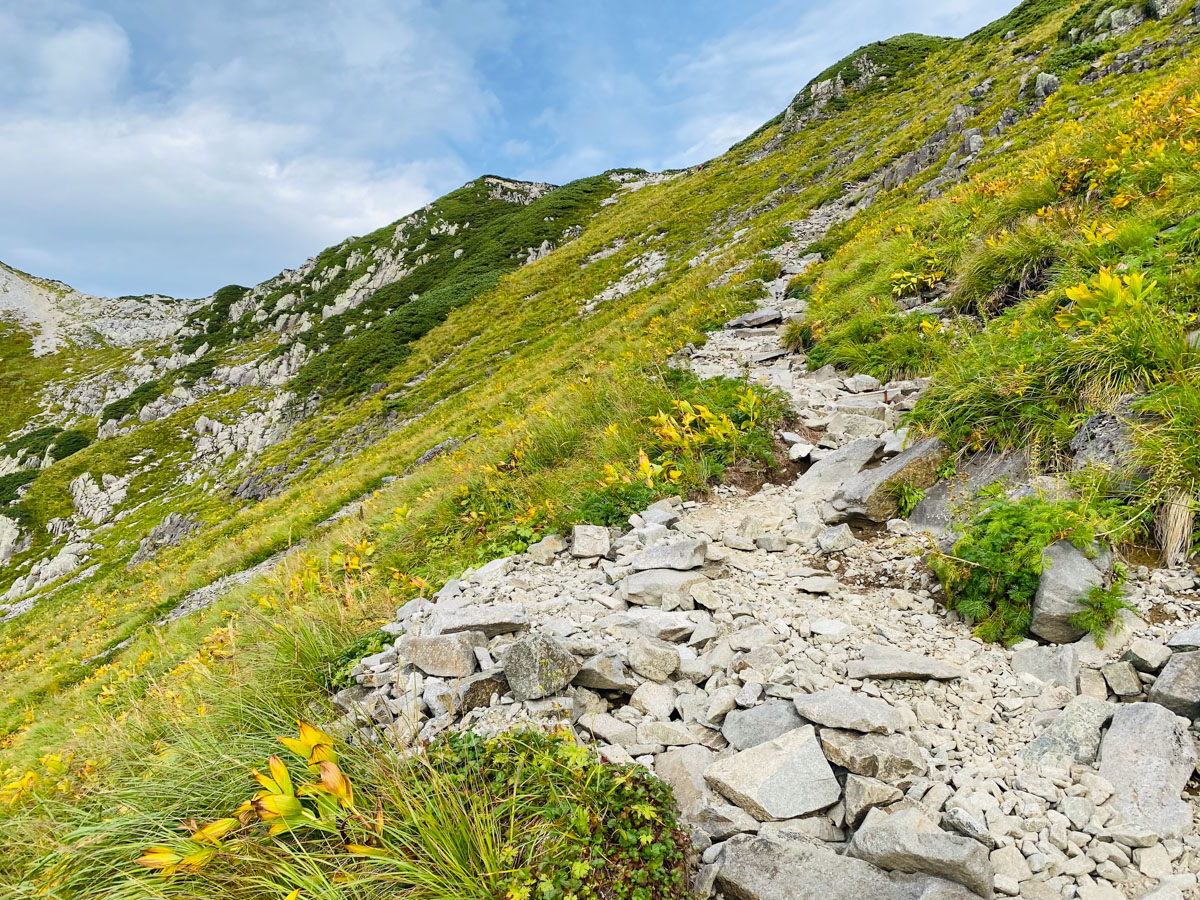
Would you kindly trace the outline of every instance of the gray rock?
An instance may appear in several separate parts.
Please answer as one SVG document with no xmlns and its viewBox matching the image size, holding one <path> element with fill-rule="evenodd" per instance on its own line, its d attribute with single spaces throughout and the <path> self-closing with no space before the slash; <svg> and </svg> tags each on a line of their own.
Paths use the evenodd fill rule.
<svg viewBox="0 0 1200 900">
<path fill-rule="evenodd" d="M 886 869 L 939 876 L 961 884 L 983 897 L 992 897 L 994 872 L 987 849 L 977 841 L 964 836 L 943 831 L 918 803 L 905 801 L 889 807 L 871 809 L 850 843 L 846 854 Z"/>
<path fill-rule="evenodd" d="M 630 565 L 638 572 L 656 569 L 691 570 L 703 565 L 707 548 L 707 541 L 700 539 L 690 539 L 673 543 L 650 547 L 635 554 L 630 561 Z"/>
<path fill-rule="evenodd" d="M 1139 638 L 1132 641 L 1120 659 L 1131 663 L 1137 671 L 1152 673 L 1160 671 L 1170 658 L 1171 650 L 1162 644 L 1145 638 Z"/>
<path fill-rule="evenodd" d="M 655 682 L 664 682 L 678 669 L 680 662 L 680 654 L 675 646 L 667 642 L 643 636 L 634 641 L 629 649 L 628 656 L 629 663 L 634 672 Z"/>
<path fill-rule="evenodd" d="M 831 500 L 841 519 L 865 519 L 881 524 L 898 515 L 898 505 L 895 491 L 898 485 L 909 484 L 922 489 L 932 486 L 937 479 L 937 469 L 948 453 L 940 439 L 932 438 L 921 442 L 874 468 L 865 469 L 845 481 Z"/>
<path fill-rule="evenodd" d="M 875 459 L 883 450 L 883 441 L 873 438 L 864 438 L 850 443 L 815 463 L 796 481 L 794 487 L 799 494 L 822 500 L 830 499 L 847 479 L 855 475 L 867 464 Z"/>
<path fill-rule="evenodd" d="M 1027 457 L 1022 453 L 1004 455 L 985 452 L 974 455 L 961 466 L 955 476 L 941 480 L 929 488 L 907 520 L 915 528 L 940 534 L 952 528 L 954 517 L 967 501 L 976 497 L 981 489 L 998 481 L 1017 483 L 1025 479 L 1028 468 Z"/>
<path fill-rule="evenodd" d="M 1200 650 L 1200 625 L 1194 625 L 1178 633 L 1167 641 L 1167 646 L 1175 652 Z"/>
<path fill-rule="evenodd" d="M 1114 705 L 1089 696 L 1079 696 L 1072 699 L 1045 730 L 1020 752 L 1020 757 L 1026 760 L 1052 763 L 1063 758 L 1088 765 L 1096 761 L 1099 750 L 1102 727 L 1113 714 Z"/>
<path fill-rule="evenodd" d="M 904 735 L 859 734 L 854 732 L 826 728 L 821 731 L 821 744 L 827 759 L 855 774 L 879 779 L 891 783 L 910 775 L 923 775 L 928 767 L 919 745 Z"/>
<path fill-rule="evenodd" d="M 693 806 L 688 815 L 689 823 L 703 831 L 712 841 L 722 841 L 738 834 L 757 831 L 761 825 L 755 818 L 743 810 L 712 795 L 712 799 Z"/>
<path fill-rule="evenodd" d="M 676 803 L 684 813 L 711 798 L 703 775 L 715 758 L 715 752 L 698 744 L 680 746 L 655 756 L 654 773 L 672 787 Z"/>
<path fill-rule="evenodd" d="M 559 535 L 549 535 L 540 541 L 529 546 L 526 551 L 526 555 L 533 561 L 540 565 L 549 565 L 557 555 L 567 549 L 567 542 Z"/>
<path fill-rule="evenodd" d="M 436 609 L 429 628 L 429 633 L 444 635 L 473 631 L 482 633 L 489 639 L 498 635 L 519 631 L 528 627 L 528 617 L 519 603 L 496 603 L 498 604 L 465 606 L 458 609 L 442 611 Z"/>
<path fill-rule="evenodd" d="M 754 539 L 754 546 L 758 549 L 768 552 L 775 553 L 783 552 L 789 548 L 789 542 L 782 534 L 764 534 Z"/>
<path fill-rule="evenodd" d="M 904 715 L 885 700 L 871 697 L 858 691 L 832 689 L 797 695 L 794 699 L 795 708 L 801 717 L 823 726 L 861 732 L 889 733 L 904 730 L 906 723 Z"/>
<path fill-rule="evenodd" d="M 804 721 L 797 713 L 792 703 L 785 700 L 768 700 L 760 705 L 743 710 L 732 710 L 725 715 L 720 732 L 731 745 L 740 751 L 774 739 L 804 725 Z"/>
<path fill-rule="evenodd" d="M 724 327 L 728 329 L 747 328 L 755 328 L 778 323 L 782 321 L 782 314 L 778 309 L 770 308 L 764 308 L 747 313 L 727 322 Z"/>
<path fill-rule="evenodd" d="M 695 744 L 698 740 L 681 722 L 644 721 L 637 726 L 637 743 L 641 746 L 654 746 L 677 747 Z"/>
<path fill-rule="evenodd" d="M 606 557 L 610 549 L 610 535 L 608 529 L 602 526 L 582 524 L 574 526 L 572 536 L 571 555 L 578 558 Z"/>
<path fill-rule="evenodd" d="M 1173 654 L 1150 689 L 1147 698 L 1149 702 L 1162 705 L 1177 715 L 1190 719 L 1200 718 L 1200 651 L 1187 651 Z"/>
<path fill-rule="evenodd" d="M 1099 774 L 1111 783 L 1115 792 L 1112 803 L 1127 824 L 1143 826 L 1152 830 L 1162 839 L 1181 838 L 1192 829 L 1191 807 L 1179 798 L 1196 765 L 1196 750 L 1189 734 L 1187 721 L 1176 716 L 1165 707 L 1152 703 L 1131 703 L 1118 706 L 1101 748 Z"/>
<path fill-rule="evenodd" d="M 865 861 L 843 856 L 828 848 L 800 836 L 781 835 L 773 838 L 742 834 L 735 836 L 725 843 L 718 859 L 717 885 L 728 900 L 863 900 L 870 897 L 879 900 L 978 900 L 978 896 L 958 884 L 932 877 L 888 873 Z"/>
<path fill-rule="evenodd" d="M 877 806 L 886 806 L 901 799 L 904 795 L 899 789 L 876 779 L 853 774 L 849 774 L 846 779 L 844 796 L 846 823 L 850 828 L 857 828 L 861 823 L 870 809 Z"/>
<path fill-rule="evenodd" d="M 1058 684 L 1068 688 L 1073 692 L 1077 692 L 1080 669 L 1080 665 L 1077 649 L 1073 643 L 1059 646 L 1044 646 L 1030 647 L 1013 652 L 1012 665 L 1014 673 L 1031 675 L 1046 684 Z"/>
<path fill-rule="evenodd" d="M 823 529 L 818 535 L 817 540 L 818 546 L 823 553 L 828 554 L 843 552 L 857 545 L 858 541 L 854 536 L 848 524 L 841 524 Z"/>
<path fill-rule="evenodd" d="M 454 711 L 460 716 L 477 708 L 488 706 L 493 695 L 503 696 L 508 688 L 507 680 L 502 669 L 492 669 L 466 678 L 452 685 Z"/>
<path fill-rule="evenodd" d="M 624 747 L 633 746 L 637 741 L 636 727 L 626 722 L 622 721 L 607 713 L 598 712 L 584 714 L 577 723 L 596 738 L 607 743 Z"/>
<path fill-rule="evenodd" d="M 841 588 L 841 584 L 836 578 L 829 576 L 814 575 L 799 579 L 795 584 L 796 590 L 814 594 L 836 594 Z"/>
<path fill-rule="evenodd" d="M 1059 90 L 1060 86 L 1060 80 L 1056 75 L 1046 72 L 1041 72 L 1036 75 L 1034 82 L 1034 98 L 1043 99 L 1048 97 Z"/>
<path fill-rule="evenodd" d="M 1106 573 L 1111 564 L 1111 555 L 1100 553 L 1094 561 L 1068 541 L 1057 541 L 1043 552 L 1043 570 L 1033 604 L 1030 631 L 1045 640 L 1056 643 L 1067 643 L 1080 639 L 1086 632 L 1071 624 L 1069 618 L 1084 608 L 1078 601 L 1087 595 L 1092 588 L 1103 585 Z"/>
<path fill-rule="evenodd" d="M 630 694 L 638 687 L 639 681 L 630 673 L 627 658 L 620 651 L 612 650 L 593 656 L 585 662 L 573 679 L 573 683 L 582 687 L 598 690 L 610 690 Z"/>
<path fill-rule="evenodd" d="M 963 806 L 951 804 L 947 806 L 942 815 L 942 825 L 947 828 L 978 841 L 990 850 L 995 848 L 996 844 L 994 836 L 989 832 L 983 816 L 967 809 Z"/>
<path fill-rule="evenodd" d="M 433 676 L 449 678 L 465 677 L 475 673 L 477 666 L 477 659 L 474 651 L 475 641 L 469 634 L 461 633 L 456 635 L 402 638 L 397 647 L 398 652 L 424 673 Z"/>
<path fill-rule="evenodd" d="M 710 765 L 704 776 L 709 786 L 761 821 L 789 819 L 827 808 L 839 800 L 841 789 L 818 743 L 813 726 L 803 726 L 772 740 L 747 749 Z"/>
<path fill-rule="evenodd" d="M 959 667 L 890 646 L 869 643 L 863 647 L 863 659 L 850 661 L 847 665 L 847 675 L 850 679 L 885 678 L 949 680 L 960 678 L 966 673 Z"/>
<path fill-rule="evenodd" d="M 693 571 L 680 571 L 672 569 L 650 569 L 628 575 L 621 581 L 621 590 L 624 597 L 631 602 L 646 605 L 660 605 L 663 593 L 687 592 L 691 586 L 708 580 L 703 574 Z"/>
<path fill-rule="evenodd" d="M 1124 661 L 1119 661 L 1104 666 L 1101 670 L 1104 678 L 1112 692 L 1121 698 L 1125 699 L 1141 695 L 1141 684 L 1137 672 L 1131 663 Z"/>
<path fill-rule="evenodd" d="M 510 646 L 504 658 L 503 669 L 514 697 L 520 700 L 531 700 L 556 694 L 572 681 L 580 670 L 580 662 L 561 644 L 552 638 L 539 634 L 524 634 Z"/>
</svg>

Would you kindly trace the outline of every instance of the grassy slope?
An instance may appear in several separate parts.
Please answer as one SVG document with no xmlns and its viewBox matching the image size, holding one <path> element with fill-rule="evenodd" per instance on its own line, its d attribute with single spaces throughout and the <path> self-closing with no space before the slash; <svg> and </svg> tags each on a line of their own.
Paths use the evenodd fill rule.
<svg viewBox="0 0 1200 900">
<path fill-rule="evenodd" d="M 120 841 L 148 841 L 179 804 L 142 798 L 147 809 L 128 808 L 127 779 L 162 778 L 166 795 L 187 787 L 193 813 L 219 812 L 234 793 L 227 778 L 184 777 L 177 754 L 196 762 L 219 747 L 234 768 L 259 759 L 288 718 L 321 701 L 320 671 L 413 588 L 389 572 L 435 580 L 522 540 L 530 530 L 576 518 L 606 462 L 632 462 L 649 437 L 642 418 L 688 387 L 664 380 L 661 366 L 672 351 L 751 302 L 744 290 L 707 288 L 717 274 L 753 256 L 843 181 L 862 179 L 922 141 L 976 82 L 994 75 L 994 90 L 975 107 L 987 126 L 1013 101 L 1023 65 L 1013 56 L 1053 43 L 1071 4 L 1048 4 L 1058 11 L 1007 45 L 1002 31 L 946 46 L 888 88 L 852 97 L 847 109 L 808 125 L 761 159 L 755 151 L 778 137 L 775 126 L 694 174 L 639 191 L 600 211 L 579 239 L 536 264 L 514 271 L 418 341 L 387 379 L 388 389 L 329 409 L 290 441 L 271 450 L 263 465 L 291 459 L 305 441 L 329 447 L 353 429 L 379 422 L 390 409 L 418 419 L 262 504 L 243 509 L 136 573 L 114 572 L 97 586 L 63 591 L 0 634 L 0 688 L 11 700 L 0 721 L 12 731 L 0 762 L 14 776 L 30 767 L 52 782 L 35 758 L 47 752 L 77 752 L 63 787 L 71 801 L 17 805 L 6 833 L 24 847 L 6 860 L 12 880 L 34 856 L 93 836 L 70 829 L 108 819 L 101 842 L 116 865 Z M 891 273 L 913 262 L 918 241 L 944 259 L 962 303 L 994 293 L 988 258 L 1037 210 L 1058 200 L 1052 167 L 1106 136 L 1136 92 L 1178 76 L 1190 90 L 1198 75 L 1188 64 L 1108 79 L 1092 89 L 1067 85 L 1043 110 L 1006 132 L 1007 154 L 989 155 L 1000 142 L 991 138 L 970 184 L 941 201 L 924 202 L 918 188 L 940 165 L 886 196 L 827 243 L 838 250 L 817 274 L 812 314 L 825 329 L 816 356 L 880 375 L 941 370 L 944 384 L 961 385 L 949 347 L 974 346 L 1022 316 L 991 320 L 980 339 L 978 319 L 952 319 L 933 336 L 890 304 Z M 1173 191 L 1113 210 L 1110 197 L 1092 198 L 1077 220 L 1050 224 L 1057 260 L 1049 286 L 1072 284 L 1140 247 L 1195 197 L 1190 164 L 1178 164 Z M 80 669 L 79 660 L 115 643 L 187 590 L 259 560 L 312 533 L 313 524 L 449 436 L 477 438 L 379 492 L 362 516 L 317 535 L 280 580 L 240 588 L 208 610 L 160 629 L 139 632 L 131 646 L 99 669 Z M 581 318 L 580 307 L 649 247 L 671 253 L 663 281 Z M 370 555 L 371 578 L 355 575 L 332 591 L 311 573 L 327 570 L 334 553 L 356 548 Z M 1099 258 L 1078 229 L 1093 217 L 1116 221 L 1122 237 Z M 693 269 L 685 261 L 745 224 L 750 229 L 726 252 Z M 278 701 L 270 712 L 248 721 L 246 701 L 271 685 Z M 582 268 L 584 258 L 622 238 L 629 243 L 614 256 Z M 1150 25 L 1125 38 L 1128 45 L 1170 33 L 1167 25 Z M 1024 301 L 1040 335 L 1050 331 L 1036 297 Z M 520 446 L 523 463 L 497 470 Z M 835 165 L 831 153 L 850 149 L 854 158 Z"/>
</svg>

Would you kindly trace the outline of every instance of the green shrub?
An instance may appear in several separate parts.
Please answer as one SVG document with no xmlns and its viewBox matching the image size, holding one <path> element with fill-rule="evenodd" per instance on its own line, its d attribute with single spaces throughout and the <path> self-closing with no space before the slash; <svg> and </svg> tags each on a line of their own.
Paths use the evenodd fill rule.
<svg viewBox="0 0 1200 900">
<path fill-rule="evenodd" d="M 32 483 L 38 477 L 38 470 L 22 470 L 0 476 L 0 506 L 6 506 L 16 500 L 20 488 Z"/>
<path fill-rule="evenodd" d="M 156 380 L 139 385 L 127 396 L 107 404 L 101 412 L 98 421 L 102 423 L 111 420 L 119 421 L 129 415 L 136 415 L 147 404 L 161 396 L 164 392 L 164 386 Z"/>
<path fill-rule="evenodd" d="M 1046 70 L 1060 75 L 1064 75 L 1097 59 L 1115 48 L 1115 43 L 1110 40 L 1096 42 L 1089 42 L 1055 50 L 1049 57 L 1045 66 Z"/>
<path fill-rule="evenodd" d="M 643 510 L 658 498 L 654 489 L 640 482 L 616 482 L 589 491 L 577 505 L 576 511 L 579 521 L 608 526 L 625 526 L 630 516 Z"/>
<path fill-rule="evenodd" d="M 8 456 L 15 456 L 23 449 L 27 452 L 27 456 L 41 459 L 62 429 L 55 426 L 44 426 L 13 439 L 4 445 L 2 454 Z"/>
<path fill-rule="evenodd" d="M 86 433 L 77 429 L 69 429 L 62 432 L 55 441 L 51 450 L 51 456 L 56 461 L 60 461 L 85 448 L 91 443 L 91 437 Z"/>
<path fill-rule="evenodd" d="M 1033 496 L 1015 500 L 995 496 L 985 497 L 949 553 L 937 551 L 930 556 L 930 564 L 945 589 L 947 606 L 975 624 L 975 633 L 982 639 L 1012 645 L 1025 637 L 1032 618 L 1032 602 L 1038 588 L 1045 548 L 1058 541 L 1067 539 L 1082 549 L 1090 547 L 1096 538 L 1097 520 L 1095 512 L 1078 501 L 1047 501 Z M 1106 596 L 1087 608 L 1086 614 L 1088 630 L 1102 630 L 1112 622 L 1117 610 Z"/>
<path fill-rule="evenodd" d="M 898 515 L 902 518 L 908 518 L 916 507 L 925 498 L 925 490 L 908 481 L 900 481 L 891 486 L 890 491 L 897 504 Z"/>
</svg>

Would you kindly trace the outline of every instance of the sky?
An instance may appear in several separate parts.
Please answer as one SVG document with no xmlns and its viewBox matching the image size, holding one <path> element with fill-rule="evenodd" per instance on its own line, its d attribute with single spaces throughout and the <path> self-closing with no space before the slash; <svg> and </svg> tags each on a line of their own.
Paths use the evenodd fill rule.
<svg viewBox="0 0 1200 900">
<path fill-rule="evenodd" d="M 717 155 L 779 112 L 813 75 L 863 44 L 908 31 L 960 37 L 1005 13 L 1017 0 L 639 0 L 91 0 L 0 0 L 0 261 L 104 297 L 148 293 L 199 298 L 228 283 L 255 284 L 349 236 L 373 231 L 483 173 L 559 184 L 616 167 L 665 168 L 693 164 Z"/>
</svg>

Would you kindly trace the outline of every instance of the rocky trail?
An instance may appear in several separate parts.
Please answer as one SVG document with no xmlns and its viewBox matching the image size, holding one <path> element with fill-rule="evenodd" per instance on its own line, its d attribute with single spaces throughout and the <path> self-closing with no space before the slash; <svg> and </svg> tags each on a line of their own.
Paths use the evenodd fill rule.
<svg viewBox="0 0 1200 900">
<path fill-rule="evenodd" d="M 737 900 L 1020 897 L 1028 900 L 1196 897 L 1200 862 L 1194 717 L 1200 713 L 1200 623 L 1193 572 L 1141 569 L 1130 572 L 1126 599 L 1136 610 L 1101 649 L 1066 623 L 1073 602 L 1102 576 L 1099 567 L 1069 546 L 1052 546 L 1035 607 L 1034 631 L 1047 642 L 1026 641 L 1011 649 L 984 643 L 940 602 L 940 587 L 921 559 L 948 520 L 951 485 L 937 485 L 909 520 L 898 519 L 887 487 L 899 474 L 922 472 L 928 482 L 945 453 L 935 440 L 908 446 L 896 419 L 923 387 L 918 381 L 881 385 L 869 376 L 806 370 L 803 358 L 780 348 L 782 323 L 803 313 L 803 302 L 784 298 L 786 280 L 808 265 L 804 246 L 853 209 L 846 203 L 824 208 L 793 229 L 797 239 L 775 250 L 784 274 L 768 286 L 771 305 L 732 322 L 684 360 L 698 375 L 747 375 L 788 392 L 809 436 L 785 435 L 794 461 L 812 463 L 795 482 L 750 492 L 720 486 L 704 501 L 663 500 L 631 518 L 626 530 L 583 525 L 450 581 L 431 600 L 410 601 L 388 628 L 396 645 L 361 661 L 352 672 L 357 684 L 337 694 L 344 733 L 411 746 L 452 728 L 494 732 L 524 725 L 569 728 L 611 761 L 642 763 L 671 785 L 696 851 L 694 893 Z M 1032 490 L 1009 461 L 981 456 L 967 465 L 967 489 L 1007 476 L 1016 490 Z"/>
</svg>

